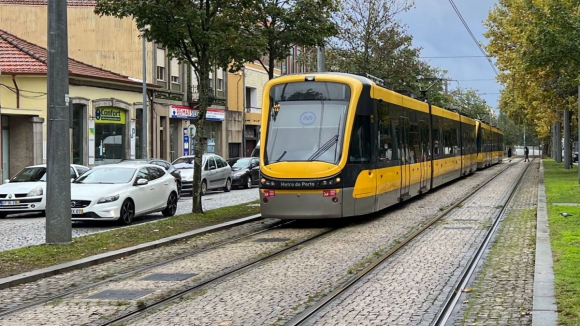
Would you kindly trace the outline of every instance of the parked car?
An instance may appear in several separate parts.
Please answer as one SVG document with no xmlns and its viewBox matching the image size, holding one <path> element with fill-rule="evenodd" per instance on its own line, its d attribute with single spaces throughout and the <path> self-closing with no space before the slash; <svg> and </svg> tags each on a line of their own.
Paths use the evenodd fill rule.
<svg viewBox="0 0 580 326">
<path fill-rule="evenodd" d="M 574 163 L 578 162 L 578 152 L 576 151 L 577 152 L 573 152 L 572 160 Z"/>
<path fill-rule="evenodd" d="M 176 212 L 178 199 L 176 178 L 158 165 L 148 164 L 134 164 L 125 163 L 104 165 L 95 167 L 74 181 L 71 190 L 71 199 L 72 220 L 83 221 L 83 220 L 116 221 L 126 225 L 131 224 L 135 217 L 155 212 L 161 212 L 165 217 L 173 216 Z"/>
<path fill-rule="evenodd" d="M 169 173 L 174 176 L 177 180 L 178 194 L 181 194 L 182 182 L 181 180 L 182 178 L 179 170 L 176 169 L 173 164 L 165 160 L 156 158 L 150 159 L 125 159 L 118 163 L 134 163 L 149 164 L 153 164 L 158 165 L 162 167 Z"/>
<path fill-rule="evenodd" d="M 0 218 L 3 218 L 10 214 L 27 213 L 44 213 L 46 205 L 46 164 L 26 167 L 20 171 L 13 177 L 0 186 Z M 85 166 L 72 164 L 70 167 L 70 175 L 71 181 L 77 178 L 90 169 Z"/>
<path fill-rule="evenodd" d="M 228 159 L 228 163 L 231 167 L 232 171 L 232 186 L 241 187 L 248 189 L 252 187 L 252 185 L 258 185 L 260 176 L 259 167 L 259 158 L 255 157 L 244 157 L 240 158 L 232 158 Z"/>
<path fill-rule="evenodd" d="M 215 154 L 203 154 L 202 159 L 201 192 L 202 196 L 206 194 L 208 190 L 222 189 L 226 192 L 230 192 L 232 185 L 231 172 L 231 168 L 224 158 Z M 180 157 L 171 163 L 180 171 L 182 178 L 182 191 L 191 193 L 193 188 L 193 171 L 195 155 L 193 155 Z"/>
</svg>

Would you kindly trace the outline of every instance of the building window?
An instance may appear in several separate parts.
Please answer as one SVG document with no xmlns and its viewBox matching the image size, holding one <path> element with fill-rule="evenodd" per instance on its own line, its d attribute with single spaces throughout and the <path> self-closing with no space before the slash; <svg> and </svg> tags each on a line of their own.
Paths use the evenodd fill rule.
<svg viewBox="0 0 580 326">
<path fill-rule="evenodd" d="M 171 58 L 171 64 L 170 69 L 171 69 L 170 73 L 171 77 L 171 82 L 174 83 L 179 83 L 179 64 L 177 60 L 173 58 L 172 60 Z"/>
<path fill-rule="evenodd" d="M 166 53 L 164 49 L 160 49 L 158 48 L 156 49 L 156 53 L 157 59 L 156 57 L 157 67 L 157 80 L 161 81 L 165 81 L 167 79 L 165 78 L 166 72 Z"/>
<path fill-rule="evenodd" d="M 216 88 L 218 91 L 222 91 L 224 88 L 223 89 L 224 72 L 222 68 L 218 68 L 216 71 Z"/>
<path fill-rule="evenodd" d="M 162 67 L 158 66 L 157 69 L 157 80 L 161 81 L 165 81 L 165 67 Z"/>
</svg>

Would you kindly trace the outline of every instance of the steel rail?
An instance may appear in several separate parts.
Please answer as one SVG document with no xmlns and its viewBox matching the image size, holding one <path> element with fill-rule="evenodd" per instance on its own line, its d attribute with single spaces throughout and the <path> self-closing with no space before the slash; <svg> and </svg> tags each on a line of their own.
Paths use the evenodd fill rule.
<svg viewBox="0 0 580 326">
<path fill-rule="evenodd" d="M 327 230 L 277 251 L 266 256 L 233 268 L 219 275 L 212 277 L 178 292 L 167 297 L 142 306 L 133 311 L 127 312 L 118 317 L 105 321 L 102 325 L 124 324 L 142 315 L 150 312 L 155 309 L 162 307 L 189 294 L 203 289 L 211 285 L 219 284 L 219 282 L 241 274 L 251 269 L 261 265 L 282 255 L 297 249 L 301 246 L 319 239 L 324 236 L 341 229 L 339 228 L 332 228 Z"/>
<path fill-rule="evenodd" d="M 280 221 L 261 230 L 250 233 L 221 242 L 210 245 L 206 247 L 185 253 L 179 255 L 165 260 L 141 267 L 132 270 L 94 283 L 78 287 L 74 289 L 47 296 L 42 296 L 42 299 L 24 303 L 8 310 L 2 310 L 0 307 L 0 317 L 4 317 L 26 309 L 44 304 L 53 300 L 62 298 L 73 294 L 91 289 L 107 283 L 120 280 L 124 278 L 128 278 L 139 273 L 184 259 L 190 257 L 233 243 L 261 234 L 286 225 L 295 223 L 297 221 Z"/>
<path fill-rule="evenodd" d="M 300 325 L 308 320 L 314 315 L 330 304 L 348 289 L 358 282 L 377 267 L 396 253 L 402 248 L 417 237 L 424 232 L 434 224 L 446 216 L 454 209 L 466 201 L 512 166 L 508 165 L 491 178 L 479 185 L 463 197 L 457 202 L 446 209 L 403 240 L 387 252 L 375 260 L 365 268 L 356 274 L 329 294 L 308 308 L 285 324 L 285 326 L 295 326 Z"/>
<path fill-rule="evenodd" d="M 508 211 L 508 207 L 512 204 L 518 189 L 521 187 L 523 178 L 532 164 L 529 164 L 522 173 L 517 183 L 510 188 L 510 192 L 503 206 L 497 215 L 492 225 L 488 231 L 484 240 L 479 246 L 476 252 L 472 257 L 469 263 L 464 270 L 455 286 L 455 290 L 448 296 L 443 306 L 431 324 L 432 325 L 446 325 L 454 310 L 462 294 L 462 289 L 465 289 L 476 269 L 498 228 L 505 215 Z"/>
</svg>

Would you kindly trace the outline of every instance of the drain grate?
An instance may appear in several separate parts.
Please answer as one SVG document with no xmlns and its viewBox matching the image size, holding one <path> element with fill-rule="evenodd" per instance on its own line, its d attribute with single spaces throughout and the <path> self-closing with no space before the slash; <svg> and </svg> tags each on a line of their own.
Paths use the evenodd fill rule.
<svg viewBox="0 0 580 326">
<path fill-rule="evenodd" d="M 106 290 L 92 295 L 86 298 L 89 299 L 93 299 L 114 300 L 133 300 L 141 297 L 153 292 L 153 289 L 142 289 L 132 290 L 114 289 L 112 290 Z"/>
<path fill-rule="evenodd" d="M 444 229 L 462 229 L 466 230 L 469 229 L 473 229 L 473 227 L 469 226 L 444 226 Z"/>
<path fill-rule="evenodd" d="M 285 242 L 291 239 L 288 238 L 262 238 L 254 240 L 254 242 Z"/>
<path fill-rule="evenodd" d="M 152 274 L 145 277 L 140 280 L 151 281 L 182 281 L 197 275 L 198 274 L 190 273 L 189 274 L 183 273 L 155 273 L 157 274 Z"/>
</svg>

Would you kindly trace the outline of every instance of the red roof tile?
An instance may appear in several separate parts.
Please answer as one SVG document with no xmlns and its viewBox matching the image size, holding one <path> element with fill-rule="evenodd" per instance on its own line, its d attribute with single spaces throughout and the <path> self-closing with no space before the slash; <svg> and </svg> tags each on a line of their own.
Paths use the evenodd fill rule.
<svg viewBox="0 0 580 326">
<path fill-rule="evenodd" d="M 0 29 L 0 69 L 3 74 L 47 74 L 47 49 L 31 43 L 17 37 L 5 31 Z M 100 68 L 69 58 L 68 62 L 69 76 L 75 76 L 96 79 L 100 79 L 119 82 L 136 85 L 141 85 L 141 82 L 129 79 L 129 77 Z M 156 85 L 148 85 L 152 88 Z"/>
<path fill-rule="evenodd" d="M 47 5 L 47 0 L 0 0 L 0 4 L 7 4 L 28 5 Z M 67 0 L 67 5 L 70 6 L 95 6 L 96 4 L 96 0 Z"/>
</svg>

